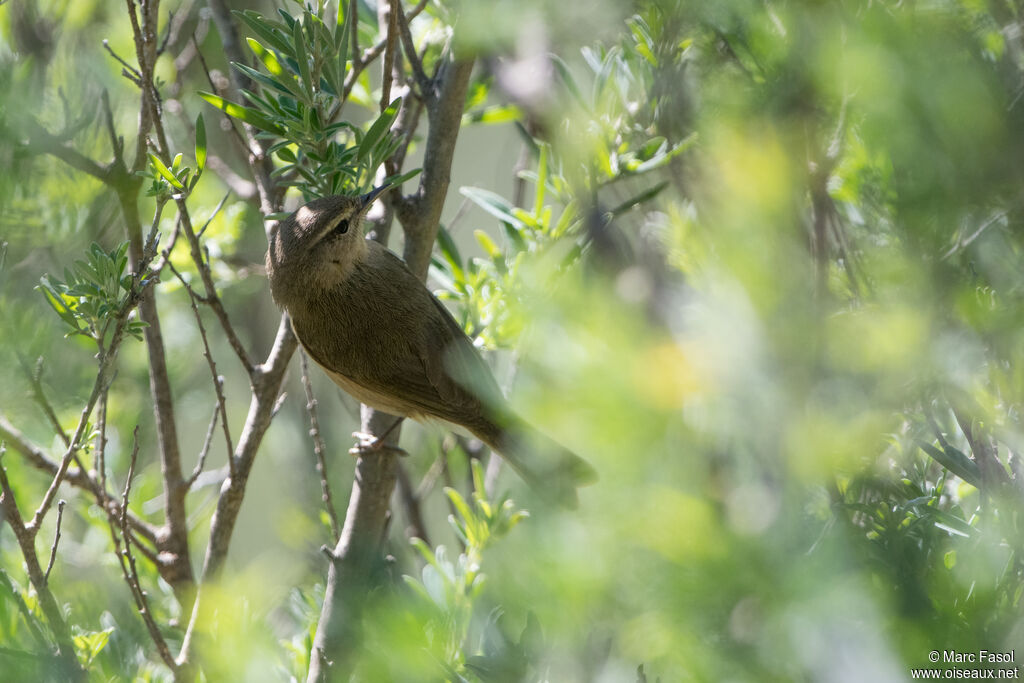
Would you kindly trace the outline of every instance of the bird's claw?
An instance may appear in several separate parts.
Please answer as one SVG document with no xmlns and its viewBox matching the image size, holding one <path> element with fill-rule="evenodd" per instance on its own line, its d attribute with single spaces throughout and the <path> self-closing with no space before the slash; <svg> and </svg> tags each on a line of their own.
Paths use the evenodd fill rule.
<svg viewBox="0 0 1024 683">
<path fill-rule="evenodd" d="M 388 453 L 401 456 L 409 456 L 408 452 L 396 446 L 388 444 L 383 440 L 372 434 L 361 432 L 353 432 L 352 435 L 357 441 L 355 445 L 349 449 L 348 453 L 354 457 L 360 457 Z"/>
</svg>

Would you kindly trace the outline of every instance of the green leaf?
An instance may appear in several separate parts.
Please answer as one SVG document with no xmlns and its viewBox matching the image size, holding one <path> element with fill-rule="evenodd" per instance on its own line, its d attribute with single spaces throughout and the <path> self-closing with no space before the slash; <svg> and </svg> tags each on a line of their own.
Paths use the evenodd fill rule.
<svg viewBox="0 0 1024 683">
<path fill-rule="evenodd" d="M 484 231 L 479 229 L 474 231 L 474 235 L 481 246 L 491 259 L 499 273 L 503 274 L 507 272 L 507 268 L 502 251 Z"/>
<path fill-rule="evenodd" d="M 199 96 L 231 117 L 247 123 L 260 130 L 273 133 L 283 137 L 286 133 L 282 127 L 254 109 L 231 102 L 212 93 L 199 91 Z"/>
<path fill-rule="evenodd" d="M 273 78 L 247 66 L 236 62 L 231 62 L 232 66 L 263 86 L 268 87 L 289 96 L 302 98 L 302 94 L 297 87 L 289 87 L 294 84 L 294 79 L 289 73 L 280 78 Z M 288 81 L 292 81 L 291 85 Z"/>
<path fill-rule="evenodd" d="M 397 116 L 402 100 L 400 97 L 392 101 L 390 105 L 383 111 L 367 131 L 362 141 L 359 146 L 359 150 L 357 158 L 361 161 L 369 157 L 377 143 L 389 130 L 393 122 Z"/>
<path fill-rule="evenodd" d="M 570 93 L 585 111 L 589 111 L 589 106 L 582 96 L 580 89 L 572 75 L 568 66 L 561 58 L 556 55 L 551 55 L 552 62 L 560 76 Z"/>
<path fill-rule="evenodd" d="M 47 301 L 63 321 L 68 325 L 77 331 L 81 329 L 78 320 L 61 295 L 50 282 L 47 276 L 43 276 L 40 281 L 40 285 L 35 288 L 42 292 Z"/>
<path fill-rule="evenodd" d="M 668 181 L 664 181 L 654 186 L 623 202 L 611 210 L 612 216 L 619 216 L 635 206 L 647 201 L 653 198 L 668 186 Z"/>
<path fill-rule="evenodd" d="M 78 634 L 73 636 L 73 642 L 80 662 L 84 665 L 89 665 L 101 651 L 105 648 L 114 629 L 115 628 L 111 627 L 101 631 L 91 632 Z"/>
<path fill-rule="evenodd" d="M 504 222 L 508 222 L 521 229 L 525 227 L 524 223 L 514 215 L 512 204 L 496 193 L 479 188 L 468 186 L 460 187 L 460 192 L 487 212 Z"/>
<path fill-rule="evenodd" d="M 264 65 L 270 75 L 278 78 L 290 75 L 281 64 L 274 52 L 266 48 L 258 41 L 252 38 L 246 38 L 247 42 L 251 50 L 260 60 Z"/>
<path fill-rule="evenodd" d="M 294 26 L 298 23 L 295 18 L 290 15 L 287 11 L 282 8 L 278 8 L 277 10 L 279 14 L 284 20 L 285 23 L 289 29 L 294 29 Z M 301 2 L 297 3 L 301 5 Z"/>
<path fill-rule="evenodd" d="M 462 124 L 478 123 L 485 124 L 495 124 L 521 120 L 522 116 L 521 110 L 514 105 L 495 105 L 471 112 L 465 113 L 462 118 Z"/>
<path fill-rule="evenodd" d="M 456 283 L 464 283 L 465 277 L 462 258 L 455 242 L 451 236 L 450 232 L 443 226 L 439 226 L 437 237 L 437 243 L 443 257 L 451 267 L 452 274 Z"/>
<path fill-rule="evenodd" d="M 269 22 L 258 13 L 252 10 L 239 11 L 234 9 L 232 13 L 243 21 L 256 34 L 272 47 L 287 56 L 294 56 L 294 51 L 287 41 L 283 33 L 275 27 L 276 22 Z"/>
<path fill-rule="evenodd" d="M 482 230 L 473 230 L 473 236 L 490 258 L 494 259 L 502 255 L 502 250 L 496 245 L 494 240 L 490 239 L 487 233 Z"/>
<path fill-rule="evenodd" d="M 308 55 L 305 42 L 305 36 L 301 24 L 297 22 L 292 24 L 292 37 L 295 49 L 295 59 L 299 70 L 301 85 L 307 99 L 307 103 L 311 104 L 314 89 L 313 81 L 309 66 Z"/>
<path fill-rule="evenodd" d="M 628 170 L 638 174 L 647 172 L 666 165 L 674 158 L 693 147 L 697 141 L 697 133 L 692 133 L 676 146 L 641 163 L 637 164 Z"/>
<path fill-rule="evenodd" d="M 202 173 L 205 168 L 207 157 L 207 145 L 205 124 L 201 112 L 197 117 L 195 126 L 196 130 L 195 155 L 198 173 Z"/>
<path fill-rule="evenodd" d="M 941 465 L 971 485 L 977 487 L 980 482 L 980 471 L 977 464 L 956 448 L 946 445 L 941 449 L 920 440 L 917 445 Z"/>
<path fill-rule="evenodd" d="M 953 569 L 956 564 L 957 556 L 956 550 L 948 550 L 944 555 L 943 560 L 944 566 L 948 569 Z"/>
<path fill-rule="evenodd" d="M 156 155 L 151 152 L 150 151 L 149 156 L 151 163 L 156 171 L 176 189 L 183 190 L 184 188 L 181 182 Z"/>
</svg>

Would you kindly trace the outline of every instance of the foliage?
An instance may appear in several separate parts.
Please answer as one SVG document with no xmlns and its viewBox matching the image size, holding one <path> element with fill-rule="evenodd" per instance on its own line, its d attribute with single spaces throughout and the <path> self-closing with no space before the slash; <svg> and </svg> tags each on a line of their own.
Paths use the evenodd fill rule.
<svg viewBox="0 0 1024 683">
<path fill-rule="evenodd" d="M 259 130 L 273 142 L 267 152 L 275 153 L 282 162 L 273 172 L 284 184 L 299 187 L 307 199 L 338 194 L 353 194 L 367 191 L 372 187 L 377 169 L 395 153 L 401 143 L 390 131 L 402 103 L 400 97 L 391 102 L 365 131 L 346 120 L 337 121 L 348 93 L 354 84 L 346 85 L 346 74 L 356 74 L 347 67 L 351 26 L 359 18 L 339 5 L 333 32 L 325 23 L 326 7 L 322 2 L 316 12 L 306 9 L 300 19 L 280 10 L 281 22 L 269 19 L 252 10 L 236 12 L 236 16 L 267 45 L 254 38 L 247 38 L 248 45 L 267 73 L 237 62 L 232 65 L 261 86 L 259 94 L 246 90 L 242 91 L 252 107 L 236 104 L 213 93 L 199 92 L 204 99 L 230 116 Z M 418 170 L 384 180 L 384 184 L 399 184 L 415 176 Z"/>
<path fill-rule="evenodd" d="M 66 336 L 81 335 L 91 338 L 102 348 L 106 345 L 117 315 L 127 304 L 132 293 L 133 283 L 131 275 L 127 271 L 128 242 L 121 243 L 115 250 L 108 253 L 94 241 L 86 255 L 86 260 L 76 260 L 73 269 L 65 269 L 63 282 L 44 275 L 40 281 L 39 289 L 62 321 L 71 329 Z M 138 320 L 132 320 L 125 326 L 125 332 L 139 339 L 146 324 Z"/>
</svg>

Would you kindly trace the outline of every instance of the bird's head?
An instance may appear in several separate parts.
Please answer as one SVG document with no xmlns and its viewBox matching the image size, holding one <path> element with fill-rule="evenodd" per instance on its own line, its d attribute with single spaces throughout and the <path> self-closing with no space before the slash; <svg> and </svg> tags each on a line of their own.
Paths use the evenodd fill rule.
<svg viewBox="0 0 1024 683">
<path fill-rule="evenodd" d="M 373 201 L 390 186 L 382 186 L 364 195 L 358 196 L 337 195 L 314 200 L 301 207 L 285 219 L 272 231 L 266 259 L 266 266 L 273 297 L 278 304 L 286 308 L 296 297 L 307 296 L 313 291 L 332 288 L 349 276 L 357 263 L 366 257 L 367 249 L 363 232 L 363 219 Z"/>
</svg>

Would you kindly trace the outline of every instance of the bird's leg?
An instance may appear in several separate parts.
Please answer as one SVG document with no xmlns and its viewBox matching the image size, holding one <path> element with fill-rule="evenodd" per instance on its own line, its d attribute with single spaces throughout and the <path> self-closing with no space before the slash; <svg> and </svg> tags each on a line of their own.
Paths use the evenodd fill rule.
<svg viewBox="0 0 1024 683">
<path fill-rule="evenodd" d="M 401 456 L 409 456 L 408 452 L 395 445 L 386 444 L 386 440 L 390 433 L 401 423 L 402 418 L 396 418 L 393 424 L 379 436 L 363 432 L 353 432 L 352 435 L 357 441 L 356 445 L 349 449 L 349 454 L 356 457 L 386 453 L 390 453 Z"/>
</svg>

